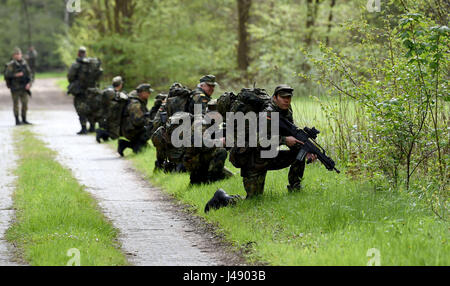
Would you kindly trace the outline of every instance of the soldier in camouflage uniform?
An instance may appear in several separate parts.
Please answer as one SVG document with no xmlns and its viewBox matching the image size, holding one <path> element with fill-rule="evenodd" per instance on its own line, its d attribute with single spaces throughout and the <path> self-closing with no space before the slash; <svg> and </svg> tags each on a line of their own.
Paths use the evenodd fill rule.
<svg viewBox="0 0 450 286">
<path fill-rule="evenodd" d="M 241 169 L 241 175 L 243 178 L 243 184 L 247 194 L 247 198 L 251 198 L 263 194 L 266 175 L 267 171 L 284 169 L 290 167 L 288 178 L 289 184 L 287 188 L 289 192 L 301 191 L 301 183 L 305 167 L 305 160 L 301 161 L 295 160 L 303 143 L 292 136 L 284 136 L 280 133 L 279 140 L 279 145 L 287 145 L 291 150 L 280 150 L 278 154 L 275 158 L 261 158 L 261 152 L 262 148 L 248 148 L 247 151 L 240 154 L 230 153 L 230 160 L 234 160 L 237 156 L 244 165 Z M 271 114 L 275 112 L 279 113 L 280 118 L 285 117 L 289 122 L 294 123 L 291 106 L 290 107 L 294 89 L 286 85 L 281 85 L 276 87 L 270 103 L 264 110 L 267 114 L 267 120 L 268 134 L 271 135 L 270 126 Z M 213 198 L 209 201 L 205 207 L 205 212 L 212 208 L 217 208 L 236 201 L 237 196 L 229 196 L 222 190 L 218 190 Z M 305 159 L 313 161 L 317 159 L 316 155 L 308 154 Z"/>
<path fill-rule="evenodd" d="M 184 165 L 190 174 L 190 183 L 195 184 L 208 183 L 221 180 L 233 176 L 232 172 L 225 168 L 225 162 L 228 154 L 224 147 L 215 147 L 218 146 L 225 146 L 225 138 L 214 138 L 214 136 L 208 136 L 203 138 L 203 147 L 193 147 L 186 148 L 183 158 Z M 218 112 L 213 113 L 209 111 L 216 110 L 215 101 L 210 101 L 208 105 L 206 113 L 212 119 L 211 124 L 207 124 L 203 121 L 195 121 L 192 125 L 192 137 L 196 133 L 193 131 L 197 128 L 201 128 L 203 134 L 214 124 L 214 120 L 221 120 L 221 116 Z M 205 147 L 208 146 L 213 146 L 214 143 L 214 147 Z M 208 140 L 212 140 L 209 142 L 205 142 Z M 211 139 L 205 139 L 207 138 L 213 138 Z"/>
<path fill-rule="evenodd" d="M 86 87 L 83 87 L 79 79 L 81 71 L 81 66 L 87 58 L 86 47 L 80 47 L 76 61 L 72 65 L 69 70 L 68 74 L 69 88 L 68 92 L 74 96 L 74 104 L 76 111 L 78 115 L 81 126 L 81 130 L 76 134 L 80 135 L 84 135 L 88 133 L 87 126 L 87 117 L 89 113 L 89 107 L 87 101 Z M 90 126 L 90 130 L 93 131 L 92 129 L 96 127 Z"/>
<path fill-rule="evenodd" d="M 160 109 L 162 105 L 166 103 L 168 96 L 167 94 L 158 94 L 155 98 L 154 104 L 150 111 L 150 119 L 153 120 Z"/>
<path fill-rule="evenodd" d="M 216 78 L 214 75 L 206 75 L 201 78 L 198 86 L 192 92 L 192 99 L 190 103 L 189 112 L 194 115 L 194 105 L 199 103 L 202 107 L 202 114 L 205 114 L 207 109 L 207 105 L 211 98 L 217 85 Z"/>
<path fill-rule="evenodd" d="M 152 91 L 150 84 L 140 84 L 129 96 L 129 102 L 124 111 L 121 127 L 121 134 L 130 141 L 123 140 L 119 140 L 118 147 L 118 152 L 122 157 L 125 149 L 130 147 L 136 153 L 140 152 L 150 138 L 149 130 L 151 123 L 147 106 L 148 99 Z"/>
<path fill-rule="evenodd" d="M 167 129 L 166 122 L 169 121 L 169 127 L 170 125 L 170 118 L 178 112 L 187 112 L 189 108 L 190 96 L 191 91 L 179 83 L 174 83 L 170 88 L 167 101 L 162 105 L 153 119 L 152 142 L 156 149 L 157 160 L 155 162 L 155 170 L 163 170 L 167 172 L 175 171 L 178 172 L 185 172 L 186 170 L 183 165 L 182 158 L 184 152 L 184 148 L 174 148 L 170 141 L 170 133 Z"/>
<path fill-rule="evenodd" d="M 26 61 L 22 57 L 22 53 L 19 48 L 15 48 L 13 54 L 13 60 L 6 64 L 5 72 L 4 76 L 8 87 L 11 91 L 13 102 L 13 108 L 16 124 L 16 125 L 25 124 L 30 124 L 27 120 L 28 101 L 31 94 L 30 90 L 32 83 L 32 73 Z M 22 122 L 19 119 L 19 100 L 22 106 L 21 110 Z"/>
<path fill-rule="evenodd" d="M 108 130 L 108 123 L 107 121 L 109 114 L 110 109 L 109 108 L 112 101 L 116 98 L 120 97 L 120 93 L 122 92 L 123 86 L 123 80 L 121 76 L 118 76 L 113 78 L 111 87 L 109 87 L 102 92 L 101 105 L 97 112 L 96 117 L 100 119 L 98 120 L 100 128 L 96 130 L 96 139 L 98 143 L 101 143 L 101 140 L 107 141 L 111 138 L 111 134 L 109 134 Z"/>
<path fill-rule="evenodd" d="M 263 194 L 266 175 L 268 170 L 278 170 L 290 167 L 288 178 L 289 184 L 287 188 L 290 192 L 301 191 L 301 182 L 305 167 L 305 161 L 297 161 L 296 157 L 303 143 L 291 136 L 284 136 L 280 133 L 279 140 L 279 145 L 287 145 L 291 150 L 281 150 L 275 158 L 261 158 L 261 148 L 253 148 L 249 155 L 249 164 L 241 169 L 241 175 L 243 178 L 244 187 L 247 193 L 247 198 Z M 270 134 L 270 127 L 271 113 L 275 112 L 279 113 L 280 118 L 285 117 L 289 122 L 294 123 L 291 105 L 291 99 L 293 95 L 293 89 L 286 85 L 281 85 L 276 88 L 269 105 L 264 110 L 268 115 L 268 134 Z M 315 159 L 314 155 L 308 154 L 308 159 Z"/>
<path fill-rule="evenodd" d="M 35 46 L 30 46 L 28 51 L 25 57 L 30 67 L 32 74 L 32 79 L 34 82 L 36 70 L 36 63 L 38 54 L 34 47 Z"/>
</svg>

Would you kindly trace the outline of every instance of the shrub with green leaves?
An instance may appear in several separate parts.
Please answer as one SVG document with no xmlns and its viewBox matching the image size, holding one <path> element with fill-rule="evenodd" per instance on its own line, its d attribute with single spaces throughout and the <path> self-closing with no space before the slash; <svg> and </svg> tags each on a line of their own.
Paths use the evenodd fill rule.
<svg viewBox="0 0 450 286">
<path fill-rule="evenodd" d="M 396 189 L 400 187 L 426 195 L 438 216 L 446 216 L 448 204 L 446 188 L 448 184 L 449 146 L 448 138 L 450 122 L 448 118 L 449 106 L 448 78 L 449 74 L 448 46 L 450 31 L 448 27 L 437 25 L 425 16 L 415 13 L 409 13 L 401 16 L 396 27 L 392 28 L 389 24 L 393 17 L 386 19 L 384 27 L 371 26 L 366 22 L 362 25 L 348 26 L 361 37 L 360 45 L 356 49 L 361 51 L 363 56 L 357 60 L 340 55 L 330 48 L 323 46 L 321 57 L 310 57 L 321 75 L 319 81 L 339 94 L 356 102 L 356 110 L 360 110 L 357 120 L 361 124 L 350 126 L 341 122 L 343 114 L 342 107 L 323 104 L 331 124 L 342 127 L 338 135 L 338 141 L 344 138 L 349 156 L 349 167 L 353 173 L 379 179 L 379 187 L 390 187 Z"/>
</svg>

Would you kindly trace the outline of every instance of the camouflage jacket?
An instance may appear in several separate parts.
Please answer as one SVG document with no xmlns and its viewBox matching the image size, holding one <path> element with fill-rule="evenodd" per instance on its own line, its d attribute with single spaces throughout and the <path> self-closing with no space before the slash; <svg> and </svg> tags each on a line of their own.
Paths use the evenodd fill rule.
<svg viewBox="0 0 450 286">
<path fill-rule="evenodd" d="M 85 57 L 80 58 L 80 57 L 76 59 L 76 60 L 71 66 L 68 73 L 67 77 L 69 82 L 68 93 L 72 94 L 73 95 L 77 95 L 85 93 L 87 88 L 82 86 L 80 79 L 82 71 L 82 65 L 87 63 L 88 59 Z"/>
<path fill-rule="evenodd" d="M 123 116 L 122 123 L 122 133 L 126 138 L 131 139 L 133 138 L 141 132 L 142 132 L 143 128 L 150 123 L 150 118 L 146 115 L 148 114 L 147 101 L 141 100 L 134 90 L 129 96 L 129 102 L 125 109 Z"/>
<path fill-rule="evenodd" d="M 267 120 L 268 118 L 267 127 L 267 131 L 270 136 L 271 132 L 271 126 L 270 122 L 271 118 L 271 114 L 274 112 L 278 112 L 280 118 L 286 118 L 289 122 L 294 123 L 293 117 L 293 113 L 291 108 L 284 110 L 280 109 L 273 100 L 273 98 L 263 111 L 268 113 Z M 280 139 L 279 144 L 282 145 L 286 145 L 286 137 L 284 134 L 280 134 Z"/>
<path fill-rule="evenodd" d="M 12 92 L 17 91 L 25 90 L 26 85 L 32 82 L 32 73 L 30 68 L 26 61 L 23 59 L 20 61 L 13 60 L 6 64 L 5 72 L 4 76 L 7 83 Z M 23 76 L 19 77 L 15 77 L 15 74 L 19 73 L 23 71 Z"/>
<path fill-rule="evenodd" d="M 202 106 L 202 114 L 205 114 L 206 112 L 208 103 L 211 99 L 211 97 L 206 94 L 200 87 L 198 87 L 192 91 L 191 101 L 189 105 L 189 112 L 192 114 L 194 114 L 194 105 L 197 104 L 201 104 Z"/>
</svg>

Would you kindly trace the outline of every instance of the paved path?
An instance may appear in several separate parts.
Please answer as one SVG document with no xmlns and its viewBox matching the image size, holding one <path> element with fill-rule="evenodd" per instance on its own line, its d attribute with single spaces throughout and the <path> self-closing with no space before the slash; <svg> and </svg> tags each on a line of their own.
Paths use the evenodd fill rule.
<svg viewBox="0 0 450 286">
<path fill-rule="evenodd" d="M 14 123 L 11 119 L 10 112 L 6 112 L 0 111 L 0 266 L 8 266 L 17 265 L 13 260 L 13 256 L 11 252 L 11 247 L 4 238 L 5 232 L 9 226 L 13 218 L 14 212 L 12 208 L 12 200 L 11 196 L 14 190 L 14 182 L 15 178 L 12 173 L 14 169 L 16 158 L 13 151 L 13 141 L 11 124 Z"/>
<path fill-rule="evenodd" d="M 33 101 L 36 97 L 35 105 L 31 104 L 30 121 L 34 123 L 33 130 L 47 143 L 50 148 L 58 152 L 57 160 L 72 171 L 75 177 L 97 200 L 104 214 L 120 232 L 120 241 L 130 263 L 136 265 L 234 265 L 242 263 L 242 259 L 224 250 L 223 246 L 211 232 L 199 226 L 198 219 L 176 210 L 179 208 L 159 189 L 154 187 L 134 171 L 129 161 L 120 158 L 118 154 L 108 146 L 97 144 L 93 136 L 77 136 L 76 133 L 80 127 L 70 99 L 62 94 L 54 85 L 54 80 L 38 80 L 33 91 Z M 51 101 L 49 110 L 46 109 L 46 98 Z M 0 106 L 2 102 L 2 92 L 0 92 Z"/>
</svg>

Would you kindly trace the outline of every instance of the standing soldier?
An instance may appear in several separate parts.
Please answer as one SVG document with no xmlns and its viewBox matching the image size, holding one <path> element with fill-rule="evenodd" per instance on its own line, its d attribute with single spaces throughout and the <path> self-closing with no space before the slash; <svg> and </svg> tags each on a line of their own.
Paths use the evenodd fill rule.
<svg viewBox="0 0 450 286">
<path fill-rule="evenodd" d="M 32 78 L 34 81 L 36 70 L 36 61 L 38 53 L 37 52 L 34 47 L 35 46 L 30 46 L 28 51 L 26 55 L 25 54 L 25 59 L 26 59 L 28 63 L 32 73 Z"/>
<path fill-rule="evenodd" d="M 7 85 L 11 92 L 13 100 L 13 107 L 16 125 L 26 124 L 30 124 L 27 120 L 28 98 L 31 94 L 30 89 L 33 81 L 31 72 L 30 68 L 27 63 L 22 57 L 22 53 L 19 48 L 15 48 L 13 54 L 13 60 L 6 64 L 4 75 Z M 19 100 L 22 106 L 21 110 L 22 122 L 20 122 L 19 117 Z"/>
<path fill-rule="evenodd" d="M 124 111 L 121 126 L 121 134 L 130 141 L 123 140 L 119 140 L 118 145 L 118 153 L 122 156 L 124 156 L 123 152 L 127 148 L 132 148 L 134 153 L 139 153 L 150 138 L 150 120 L 149 113 L 147 106 L 148 99 L 153 91 L 150 84 L 141 84 L 134 91 L 129 94 L 129 102 Z"/>
<path fill-rule="evenodd" d="M 86 47 L 80 47 L 78 51 L 78 56 L 76 60 L 69 69 L 68 77 L 69 85 L 68 92 L 74 96 L 74 104 L 81 126 L 81 130 L 76 134 L 83 135 L 88 133 L 86 126 L 89 113 L 90 113 L 89 106 L 87 100 L 87 92 L 88 88 L 95 88 L 97 84 L 97 81 L 102 74 L 101 63 L 98 59 L 92 58 L 87 58 Z M 90 122 L 89 132 L 95 132 L 95 122 Z"/>
</svg>

